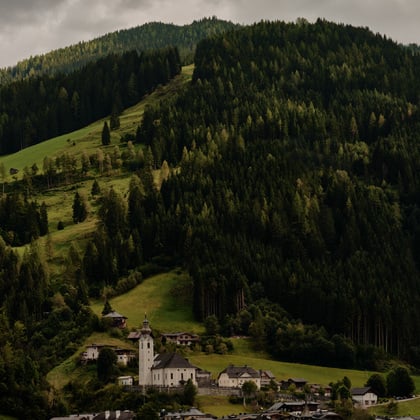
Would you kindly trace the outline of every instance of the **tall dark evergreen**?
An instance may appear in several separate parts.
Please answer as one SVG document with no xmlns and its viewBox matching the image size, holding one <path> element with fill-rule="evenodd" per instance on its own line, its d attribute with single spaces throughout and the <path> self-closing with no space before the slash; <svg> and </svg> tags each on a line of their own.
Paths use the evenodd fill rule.
<svg viewBox="0 0 420 420">
<path fill-rule="evenodd" d="M 101 137 L 102 145 L 106 146 L 110 144 L 111 141 L 110 130 L 107 122 L 105 120 L 103 127 Z"/>
</svg>

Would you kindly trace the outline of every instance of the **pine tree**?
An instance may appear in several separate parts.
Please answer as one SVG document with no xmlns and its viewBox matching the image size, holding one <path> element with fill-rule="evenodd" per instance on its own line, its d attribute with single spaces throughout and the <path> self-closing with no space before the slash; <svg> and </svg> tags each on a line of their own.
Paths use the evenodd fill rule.
<svg viewBox="0 0 420 420">
<path fill-rule="evenodd" d="M 72 209 L 73 207 L 73 219 L 74 223 L 79 223 L 84 221 L 87 217 L 87 208 L 86 203 L 82 196 L 76 191 L 74 198 L 73 204 Z"/>
<path fill-rule="evenodd" d="M 40 235 L 43 236 L 47 234 L 49 229 L 48 226 L 48 219 L 47 208 L 45 202 L 42 202 L 40 209 Z"/>
<path fill-rule="evenodd" d="M 102 145 L 104 145 L 105 146 L 110 144 L 111 140 L 110 135 L 110 131 L 107 123 L 105 120 L 102 132 L 102 138 L 101 136 L 102 141 Z"/>
</svg>

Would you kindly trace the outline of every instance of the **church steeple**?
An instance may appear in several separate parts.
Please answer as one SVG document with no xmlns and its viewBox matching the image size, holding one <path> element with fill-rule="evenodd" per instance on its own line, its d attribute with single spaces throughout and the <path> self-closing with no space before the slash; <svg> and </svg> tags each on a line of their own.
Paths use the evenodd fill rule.
<svg viewBox="0 0 420 420">
<path fill-rule="evenodd" d="M 145 315 L 139 340 L 139 385 L 150 386 L 148 385 L 153 385 L 152 374 L 152 368 L 154 360 L 154 341 L 148 319 L 146 313 Z"/>
</svg>

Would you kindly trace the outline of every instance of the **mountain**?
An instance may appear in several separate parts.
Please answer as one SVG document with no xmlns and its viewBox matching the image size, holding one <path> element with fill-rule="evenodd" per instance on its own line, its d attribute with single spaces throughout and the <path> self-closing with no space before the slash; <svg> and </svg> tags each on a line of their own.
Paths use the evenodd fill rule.
<svg viewBox="0 0 420 420">
<path fill-rule="evenodd" d="M 41 55 L 31 57 L 18 63 L 12 67 L 0 70 L 0 84 L 4 84 L 14 80 L 47 74 L 52 75 L 59 73 L 68 73 L 78 69 L 93 61 L 111 54 L 121 54 L 125 52 L 135 50 L 139 52 L 177 46 L 184 64 L 192 63 L 196 44 L 202 39 L 216 34 L 238 28 L 239 25 L 213 17 L 195 21 L 188 25 L 180 26 L 158 22 L 153 22 L 129 29 L 121 30 L 110 33 L 90 41 L 85 41 Z"/>
<path fill-rule="evenodd" d="M 163 205 L 155 210 L 166 223 L 153 226 L 164 249 L 180 257 L 187 265 L 194 281 L 196 315 L 200 320 L 215 314 L 228 330 L 249 333 L 253 324 L 255 336 L 276 355 L 306 362 L 337 363 L 340 358 L 332 336 L 338 334 L 361 346 L 371 346 L 396 354 L 413 362 L 418 360 L 419 292 L 419 197 L 420 149 L 419 128 L 420 56 L 368 30 L 319 20 L 314 24 L 265 22 L 202 41 L 197 47 L 193 83 L 187 91 L 171 102 L 162 103 L 145 113 L 141 130 L 158 164 L 163 161 L 180 167 L 179 174 L 163 184 L 160 194 Z M 278 305 L 296 319 L 323 327 L 328 330 L 300 332 L 300 339 L 292 339 L 299 329 L 283 325 L 281 312 L 272 308 Z M 244 328 L 240 321 L 252 302 L 258 307 L 259 321 Z M 355 364 L 358 356 L 350 352 L 346 364 Z"/>
<path fill-rule="evenodd" d="M 339 25 L 320 19 L 312 25 L 302 19 L 296 23 L 262 22 L 200 40 L 195 51 L 193 80 L 174 89 L 171 81 L 163 95 L 158 92 L 121 137 L 115 124 L 111 144 L 105 145 L 98 129 L 86 128 L 94 144 L 77 158 L 68 151 L 81 145 L 69 142 L 62 156 L 46 157 L 42 173 L 36 166 L 27 166 L 22 177 L 7 186 L 14 190 L 0 199 L 0 220 L 8 220 L 0 231 L 0 284 L 1 312 L 0 383 L 2 408 L 13 415 L 30 409 L 30 418 L 45 418 L 45 412 L 65 412 L 64 401 L 83 400 L 80 383 L 70 382 L 63 395 L 47 398 L 46 371 L 73 353 L 82 337 L 104 328 L 89 308 L 89 299 L 119 295 L 139 284 L 148 274 L 180 267 L 189 273 L 187 286 L 176 289 L 177 303 L 193 293 L 194 315 L 214 332 L 251 336 L 255 348 L 267 350 L 276 359 L 338 367 L 385 371 L 393 357 L 419 368 L 420 364 L 419 320 L 420 206 L 420 55 L 364 28 Z M 39 108 L 45 116 L 56 106 L 63 123 L 75 116 L 72 97 L 85 93 L 85 111 L 111 113 L 114 124 L 123 107 L 146 95 L 130 97 L 131 73 L 137 74 L 136 84 L 145 82 L 147 73 L 169 76 L 148 85 L 147 94 L 176 75 L 181 63 L 175 47 L 146 53 L 112 54 L 66 76 L 55 75 L 16 81 L 2 88 L 0 126 L 7 127 L 14 111 L 17 140 L 34 134 L 34 116 Z M 46 197 L 61 211 L 48 226 L 57 236 L 73 222 L 67 257 L 57 261 L 64 270 L 49 276 L 36 241 L 53 209 L 37 204 Z M 22 257 L 9 246 L 33 241 Z M 51 238 L 44 234 L 45 255 L 50 252 Z M 133 72 L 141 61 L 150 72 Z M 26 104 L 36 100 L 38 105 L 31 111 Z M 104 131 L 109 118 L 98 122 Z M 65 205 L 74 196 L 72 211 Z M 89 95 L 89 86 L 101 86 Z M 97 383 L 88 385 L 93 395 Z M 47 260 L 58 263 L 53 254 Z"/>
</svg>

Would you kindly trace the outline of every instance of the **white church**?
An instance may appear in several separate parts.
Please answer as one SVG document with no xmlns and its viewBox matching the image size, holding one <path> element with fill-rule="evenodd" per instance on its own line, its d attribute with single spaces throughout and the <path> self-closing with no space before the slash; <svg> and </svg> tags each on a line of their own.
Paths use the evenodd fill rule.
<svg viewBox="0 0 420 420">
<path fill-rule="evenodd" d="M 183 386 L 190 378 L 194 385 L 197 385 L 196 372 L 198 368 L 190 364 L 188 360 L 175 353 L 170 353 L 154 354 L 154 341 L 147 317 L 145 316 L 139 339 L 139 386 L 153 386 L 174 387 Z"/>
</svg>

